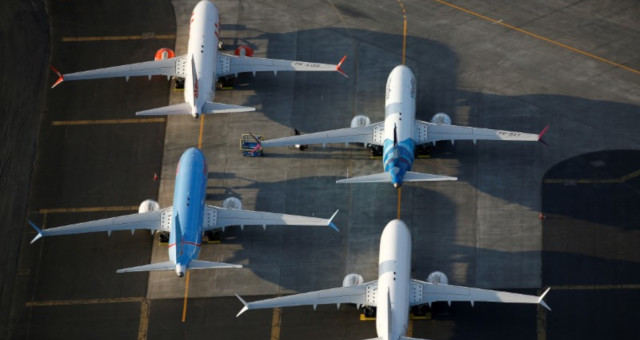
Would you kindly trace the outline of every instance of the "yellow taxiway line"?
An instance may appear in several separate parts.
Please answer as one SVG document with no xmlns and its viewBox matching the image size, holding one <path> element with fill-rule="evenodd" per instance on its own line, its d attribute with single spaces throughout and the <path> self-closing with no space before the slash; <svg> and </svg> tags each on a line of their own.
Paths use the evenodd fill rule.
<svg viewBox="0 0 640 340">
<path fill-rule="evenodd" d="M 403 20 L 403 34 L 402 55 L 402 62 L 403 66 L 405 64 L 406 56 L 406 52 L 407 32 L 407 20 L 406 9 L 402 0 L 397 0 L 402 10 Z"/>
<path fill-rule="evenodd" d="M 399 187 L 397 190 L 397 195 L 398 193 L 397 200 L 397 219 L 400 219 L 401 217 L 401 210 L 402 192 L 402 187 Z"/>
<path fill-rule="evenodd" d="M 190 271 L 187 270 L 185 282 L 185 289 L 183 306 L 183 310 L 182 317 L 181 321 L 184 323 L 186 319 L 187 304 L 188 298 L 189 283 L 190 275 Z"/>
<path fill-rule="evenodd" d="M 200 117 L 200 128 L 198 142 L 198 148 L 202 150 L 203 127 L 204 129 L 204 114 L 201 114 Z"/>
<path fill-rule="evenodd" d="M 594 59 L 604 63 L 630 71 L 635 73 L 640 74 L 640 71 L 612 61 L 573 47 L 528 31 L 512 25 L 505 23 L 501 20 L 497 20 L 470 10 L 450 3 L 442 0 L 431 0 L 450 7 L 485 20 L 519 32 L 535 38 L 552 44 L 571 51 Z"/>
<path fill-rule="evenodd" d="M 113 41 L 136 40 L 145 40 L 149 39 L 162 40 L 175 39 L 177 35 L 173 34 L 157 35 L 154 33 L 146 33 L 141 35 L 135 35 L 113 36 L 97 36 L 75 37 L 63 37 L 61 42 L 83 42 L 106 41 Z"/>
<path fill-rule="evenodd" d="M 60 121 L 53 121 L 51 126 L 65 126 L 88 125 L 96 125 L 119 124 L 128 124 L 151 123 L 163 123 L 167 120 L 164 116 L 160 118 L 143 118 L 121 119 L 92 120 L 82 120 Z"/>
<path fill-rule="evenodd" d="M 270 340 L 278 340 L 280 339 L 281 317 L 282 309 L 278 307 L 273 309 L 272 321 L 271 328 L 271 333 Z"/>
</svg>

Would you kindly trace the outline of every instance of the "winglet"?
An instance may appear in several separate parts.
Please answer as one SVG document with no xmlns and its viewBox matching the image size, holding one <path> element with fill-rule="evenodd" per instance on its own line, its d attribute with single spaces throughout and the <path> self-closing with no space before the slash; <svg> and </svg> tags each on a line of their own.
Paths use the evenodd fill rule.
<svg viewBox="0 0 640 340">
<path fill-rule="evenodd" d="M 59 84 L 64 81 L 64 76 L 55 68 L 51 65 L 50 64 L 50 69 L 59 76 L 58 80 L 53 84 L 51 88 L 53 88 L 57 86 Z"/>
<path fill-rule="evenodd" d="M 348 55 L 345 55 L 336 66 L 336 71 L 338 72 L 347 78 L 349 78 L 349 76 L 343 71 L 341 67 L 344 61 L 346 60 L 347 56 Z"/>
<path fill-rule="evenodd" d="M 27 222 L 36 230 L 37 234 L 34 238 L 30 243 L 31 244 L 32 244 L 43 236 L 42 230 L 37 227 L 33 222 L 29 221 Z"/>
<path fill-rule="evenodd" d="M 551 311 L 551 309 L 543 300 L 546 295 L 550 290 L 551 287 L 548 287 L 540 296 L 538 299 L 539 304 L 543 306 L 543 307 L 549 311 Z"/>
<path fill-rule="evenodd" d="M 238 317 L 250 308 L 248 308 L 248 303 L 243 299 L 236 293 L 235 296 L 242 302 L 244 306 L 236 316 L 237 317 Z"/>
<path fill-rule="evenodd" d="M 549 128 L 549 125 L 548 125 L 539 133 L 538 137 L 538 141 L 548 146 L 542 138 L 545 133 L 546 133 Z"/>
<path fill-rule="evenodd" d="M 329 220 L 329 222 L 328 226 L 338 232 L 339 232 L 339 230 L 335 224 L 332 221 L 335 217 L 339 211 L 340 210 L 336 210 L 336 211 L 331 217 Z"/>
</svg>

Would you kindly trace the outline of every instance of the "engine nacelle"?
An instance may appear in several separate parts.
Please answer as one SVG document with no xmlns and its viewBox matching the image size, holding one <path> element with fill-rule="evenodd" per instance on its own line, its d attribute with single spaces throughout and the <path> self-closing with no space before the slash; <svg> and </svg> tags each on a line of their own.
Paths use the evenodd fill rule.
<svg viewBox="0 0 640 340">
<path fill-rule="evenodd" d="M 158 50 L 157 49 L 154 60 L 160 60 L 173 58 L 175 57 L 175 53 L 172 49 L 166 48 L 162 48 Z"/>
<path fill-rule="evenodd" d="M 358 274 L 354 273 L 353 273 L 346 275 L 344 279 L 342 285 L 343 287 L 347 287 L 356 286 L 362 284 L 364 281 L 362 276 Z"/>
<path fill-rule="evenodd" d="M 227 209 L 235 210 L 239 210 L 242 209 L 242 205 L 241 200 L 235 197 L 229 197 L 222 202 L 222 206 Z"/>
<path fill-rule="evenodd" d="M 427 278 L 427 282 L 434 284 L 439 284 L 446 285 L 448 284 L 448 280 L 447 276 L 444 273 L 437 271 L 430 273 Z"/>
<path fill-rule="evenodd" d="M 352 120 L 350 124 L 351 129 L 352 128 L 361 127 L 367 126 L 371 124 L 370 118 L 364 115 L 356 115 Z"/>
<path fill-rule="evenodd" d="M 254 52 L 253 49 L 248 46 L 244 45 L 240 45 L 242 46 L 237 47 L 235 51 L 235 55 L 245 57 L 249 57 L 253 56 Z"/>
<path fill-rule="evenodd" d="M 156 211 L 160 209 L 159 203 L 153 200 L 149 199 L 147 199 L 140 204 L 139 208 L 138 213 L 144 213 L 149 212 Z"/>
<path fill-rule="evenodd" d="M 452 123 L 450 116 L 445 113 L 440 112 L 436 114 L 432 117 L 431 122 L 432 123 L 440 125 L 451 125 Z"/>
</svg>

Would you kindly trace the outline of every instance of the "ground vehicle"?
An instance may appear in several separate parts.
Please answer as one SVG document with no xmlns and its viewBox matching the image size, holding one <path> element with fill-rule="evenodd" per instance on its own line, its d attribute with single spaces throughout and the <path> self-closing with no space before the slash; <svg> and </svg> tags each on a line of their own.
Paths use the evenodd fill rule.
<svg viewBox="0 0 640 340">
<path fill-rule="evenodd" d="M 254 135 L 250 133 L 243 133 L 240 140 L 240 148 L 243 156 L 248 157 L 259 157 L 263 155 L 263 150 L 261 144 L 259 143 L 263 140 L 261 135 Z"/>
</svg>

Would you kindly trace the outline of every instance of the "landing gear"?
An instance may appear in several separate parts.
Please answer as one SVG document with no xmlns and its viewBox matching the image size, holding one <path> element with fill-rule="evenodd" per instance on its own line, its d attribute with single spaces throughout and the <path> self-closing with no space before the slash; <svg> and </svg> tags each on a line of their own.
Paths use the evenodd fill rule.
<svg viewBox="0 0 640 340">
<path fill-rule="evenodd" d="M 363 308 L 363 312 L 364 316 L 368 318 L 372 318 L 376 316 L 376 308 L 374 307 L 368 306 Z"/>
</svg>

